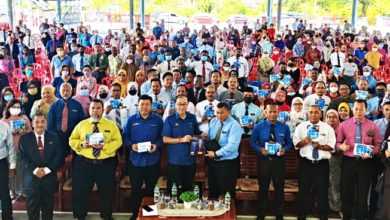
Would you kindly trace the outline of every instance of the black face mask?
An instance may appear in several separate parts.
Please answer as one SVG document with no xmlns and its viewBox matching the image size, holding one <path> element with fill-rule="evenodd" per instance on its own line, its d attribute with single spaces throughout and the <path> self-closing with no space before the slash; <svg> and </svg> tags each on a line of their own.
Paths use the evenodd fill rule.
<svg viewBox="0 0 390 220">
<path fill-rule="evenodd" d="M 203 45 L 206 45 L 207 43 L 208 42 L 203 42 Z"/>
<path fill-rule="evenodd" d="M 133 96 L 133 95 L 137 94 L 137 90 L 129 90 L 129 94 Z"/>
<path fill-rule="evenodd" d="M 108 94 L 109 93 L 103 92 L 105 93 L 101 93 L 100 96 L 99 94 L 100 98 L 105 99 L 107 98 Z"/>
<path fill-rule="evenodd" d="M 251 104 L 253 102 L 253 98 L 251 97 L 244 97 L 244 102 L 247 104 Z"/>
<path fill-rule="evenodd" d="M 291 63 L 287 65 L 289 66 L 287 67 L 289 67 L 293 68 L 294 66 L 295 65 Z"/>
<path fill-rule="evenodd" d="M 284 103 L 285 102 L 276 101 L 277 105 L 283 105 Z"/>
</svg>

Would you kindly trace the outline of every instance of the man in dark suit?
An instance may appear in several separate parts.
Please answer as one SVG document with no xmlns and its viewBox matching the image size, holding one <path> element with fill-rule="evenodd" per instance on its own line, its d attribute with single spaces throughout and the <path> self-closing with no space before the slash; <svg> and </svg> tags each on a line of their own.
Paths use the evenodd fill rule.
<svg viewBox="0 0 390 220">
<path fill-rule="evenodd" d="M 202 101 L 205 100 L 206 100 L 206 94 L 205 96 L 206 91 L 204 88 L 203 80 L 202 76 L 198 75 L 196 75 L 194 81 L 194 87 L 188 89 L 188 97 L 189 101 L 193 103 L 196 106 L 197 103 Z"/>
<path fill-rule="evenodd" d="M 4 46 L 7 51 L 7 54 L 11 56 L 14 61 L 15 68 L 19 68 L 19 57 L 18 59 L 19 52 L 19 48 L 16 42 L 15 43 L 15 39 L 14 35 L 11 34 L 8 38 L 8 42 Z"/>
<path fill-rule="evenodd" d="M 19 146 L 19 154 L 23 167 L 23 184 L 27 195 L 26 204 L 29 220 L 40 220 L 40 211 L 42 211 L 42 220 L 49 220 L 53 219 L 54 194 L 57 190 L 57 184 L 56 173 L 61 164 L 61 152 L 58 138 L 56 134 L 46 130 L 46 119 L 44 114 L 38 111 L 33 118 L 33 124 L 34 130 L 25 134 L 20 137 Z"/>
</svg>

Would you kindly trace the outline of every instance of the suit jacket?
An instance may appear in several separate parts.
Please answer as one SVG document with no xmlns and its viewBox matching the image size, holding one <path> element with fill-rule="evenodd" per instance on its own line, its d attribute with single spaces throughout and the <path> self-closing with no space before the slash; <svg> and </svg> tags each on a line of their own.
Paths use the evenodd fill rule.
<svg viewBox="0 0 390 220">
<path fill-rule="evenodd" d="M 197 100 L 196 102 L 194 87 L 192 87 L 188 89 L 188 100 L 191 102 L 196 106 L 197 103 L 202 101 L 206 99 L 206 95 L 205 94 L 206 91 L 203 87 L 200 91 L 198 102 Z"/>
<path fill-rule="evenodd" d="M 19 155 L 23 168 L 23 184 L 25 188 L 26 193 L 29 195 L 35 191 L 38 187 L 43 186 L 46 192 L 51 193 L 55 193 L 57 190 L 57 171 L 61 165 L 62 161 L 62 150 L 61 152 L 59 141 L 56 134 L 52 132 L 46 130 L 44 134 L 44 158 L 42 159 L 39 153 L 37 141 L 34 131 L 32 131 L 22 135 L 19 142 Z M 52 172 L 40 179 L 33 174 L 33 171 L 38 167 L 48 167 Z"/>
<path fill-rule="evenodd" d="M 15 68 L 18 68 L 19 66 L 19 61 L 18 57 L 19 53 L 19 48 L 16 42 L 15 41 L 12 47 L 12 53 L 11 55 L 10 43 L 9 45 L 8 43 L 4 45 L 6 46 L 4 46 L 7 52 L 7 54 L 9 54 L 12 58 L 14 60 Z"/>
</svg>

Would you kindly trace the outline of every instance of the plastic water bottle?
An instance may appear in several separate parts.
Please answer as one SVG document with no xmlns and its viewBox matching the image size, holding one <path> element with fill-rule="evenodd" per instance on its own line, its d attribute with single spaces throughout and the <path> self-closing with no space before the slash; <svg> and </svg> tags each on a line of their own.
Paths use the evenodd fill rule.
<svg viewBox="0 0 390 220">
<path fill-rule="evenodd" d="M 197 199 L 199 199 L 199 192 L 200 194 L 198 185 L 195 185 L 194 192 L 195 196 L 196 194 Z"/>
<path fill-rule="evenodd" d="M 173 183 L 172 189 L 171 193 L 172 199 L 174 202 L 177 202 L 177 187 L 175 183 Z"/>
<path fill-rule="evenodd" d="M 225 204 L 225 208 L 226 210 L 230 210 L 230 207 L 231 197 L 229 192 L 227 192 L 225 196 L 225 202 L 224 200 Z"/>
<path fill-rule="evenodd" d="M 154 201 L 155 203 L 159 202 L 160 198 L 160 191 L 158 185 L 157 187 L 157 183 L 154 189 Z"/>
</svg>

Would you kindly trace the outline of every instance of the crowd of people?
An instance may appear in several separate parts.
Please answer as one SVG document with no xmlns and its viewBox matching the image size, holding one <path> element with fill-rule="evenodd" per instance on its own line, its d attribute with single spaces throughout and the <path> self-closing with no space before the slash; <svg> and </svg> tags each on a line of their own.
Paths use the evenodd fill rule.
<svg viewBox="0 0 390 220">
<path fill-rule="evenodd" d="M 63 165 L 66 157 L 72 154 L 72 207 L 74 218 L 83 219 L 87 216 L 89 195 L 95 184 L 99 191 L 100 216 L 104 219 L 112 219 L 112 207 L 118 158 L 125 158 L 126 166 L 121 184 L 131 187 L 132 219 L 136 219 L 143 196 L 151 196 L 160 174 L 161 150 L 167 147 L 167 192 L 176 184 L 183 191 L 192 190 L 197 157 L 192 155 L 191 144 L 195 138 L 205 140 L 209 197 L 216 197 L 227 192 L 235 198 L 240 159 L 239 148 L 242 139 L 249 139 L 249 147 L 258 155 L 259 198 L 258 219 L 264 219 L 267 214 L 269 185 L 271 181 L 275 190 L 275 219 L 283 219 L 284 208 L 285 152 L 296 150 L 299 159 L 297 215 L 299 220 L 305 219 L 309 213 L 311 195 L 315 195 L 319 219 L 328 219 L 329 210 L 341 213 L 342 219 L 390 219 L 389 190 L 386 180 L 390 179 L 388 142 L 390 134 L 390 77 L 389 44 L 390 34 L 382 35 L 381 31 L 354 30 L 347 21 L 336 29 L 323 25 L 317 27 L 297 19 L 291 27 L 285 26 L 281 32 L 272 26 L 258 22 L 253 26 L 219 28 L 215 26 L 192 31 L 187 25 L 173 33 L 166 30 L 163 23 L 157 23 L 149 33 L 139 25 L 133 30 L 122 29 L 119 33 L 108 30 L 107 36 L 99 36 L 99 30 L 90 30 L 81 23 L 77 28 L 67 30 L 63 24 L 49 24 L 47 18 L 39 26 L 40 39 L 20 20 L 14 30 L 0 30 L 0 110 L 1 118 L 0 173 L 0 195 L 3 219 L 12 219 L 12 199 L 25 196 L 29 219 L 38 219 L 42 211 L 42 219 L 52 219 L 57 170 Z"/>
</svg>

